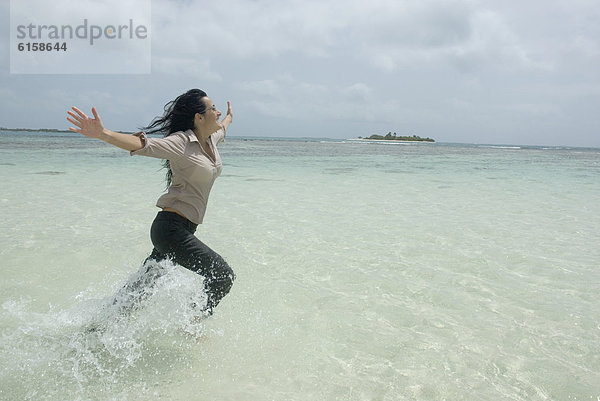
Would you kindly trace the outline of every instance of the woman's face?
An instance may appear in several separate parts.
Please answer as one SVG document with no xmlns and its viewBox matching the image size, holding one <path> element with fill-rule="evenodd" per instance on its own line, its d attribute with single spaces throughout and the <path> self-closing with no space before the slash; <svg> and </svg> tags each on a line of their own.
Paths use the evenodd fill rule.
<svg viewBox="0 0 600 401">
<path fill-rule="evenodd" d="M 205 97 L 202 99 L 206 107 L 205 113 L 200 115 L 202 118 L 202 123 L 204 127 L 212 133 L 220 129 L 221 125 L 219 121 L 219 117 L 221 116 L 221 113 L 216 107 L 211 99 L 207 97 Z"/>
</svg>

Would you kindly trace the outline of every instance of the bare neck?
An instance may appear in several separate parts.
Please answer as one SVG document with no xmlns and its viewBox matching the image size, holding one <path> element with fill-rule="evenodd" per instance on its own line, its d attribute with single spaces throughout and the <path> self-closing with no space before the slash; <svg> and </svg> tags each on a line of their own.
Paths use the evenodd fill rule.
<svg viewBox="0 0 600 401">
<path fill-rule="evenodd" d="M 195 129 L 193 130 L 199 142 L 203 144 L 207 142 L 208 139 L 212 133 L 210 133 L 204 132 L 198 129 Z"/>
</svg>

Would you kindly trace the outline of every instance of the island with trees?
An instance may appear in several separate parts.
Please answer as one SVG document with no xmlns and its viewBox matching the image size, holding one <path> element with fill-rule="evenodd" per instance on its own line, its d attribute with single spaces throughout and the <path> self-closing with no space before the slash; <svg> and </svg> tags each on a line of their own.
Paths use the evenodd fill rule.
<svg viewBox="0 0 600 401">
<path fill-rule="evenodd" d="M 8 131 L 12 132 L 45 133 L 74 133 L 67 129 L 40 128 L 39 129 L 21 128 L 12 128 L 0 127 L 0 132 Z M 127 131 L 119 130 L 120 134 L 121 133 L 133 134 L 133 131 Z"/>
<path fill-rule="evenodd" d="M 44 129 L 39 129 L 19 128 L 10 128 L 0 127 L 0 131 L 22 132 L 46 132 L 55 133 L 70 132 L 69 130 L 55 129 L 48 128 Z"/>
<path fill-rule="evenodd" d="M 436 141 L 430 137 L 424 138 L 415 135 L 409 136 L 399 136 L 395 133 L 388 132 L 385 136 L 376 134 L 374 134 L 366 138 L 358 137 L 358 140 L 377 141 L 388 141 L 411 142 L 427 142 L 432 143 Z"/>
</svg>

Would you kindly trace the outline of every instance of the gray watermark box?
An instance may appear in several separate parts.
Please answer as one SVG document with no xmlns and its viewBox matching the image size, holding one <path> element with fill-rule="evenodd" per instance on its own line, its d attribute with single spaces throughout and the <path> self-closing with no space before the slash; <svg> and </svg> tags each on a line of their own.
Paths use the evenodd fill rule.
<svg viewBox="0 0 600 401">
<path fill-rule="evenodd" d="M 151 0 L 79 0 L 75 2 L 71 0 L 10 0 L 10 74 L 149 74 L 151 70 Z"/>
</svg>

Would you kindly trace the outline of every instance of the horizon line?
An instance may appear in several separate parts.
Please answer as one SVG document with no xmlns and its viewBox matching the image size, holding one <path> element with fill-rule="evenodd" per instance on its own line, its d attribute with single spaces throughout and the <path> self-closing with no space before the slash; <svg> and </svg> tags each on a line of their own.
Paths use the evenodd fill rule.
<svg viewBox="0 0 600 401">
<path fill-rule="evenodd" d="M 559 145 L 537 144 L 521 144 L 499 143 L 458 142 L 440 141 L 436 141 L 433 143 L 427 143 L 430 145 L 440 144 L 444 145 L 465 145 L 496 146 L 529 147 L 549 147 L 558 148 L 562 147 L 588 149 L 600 149 L 600 145 L 596 146 L 584 145 L 569 145 L 565 144 Z M 358 138 L 338 138 L 314 136 L 292 137 L 270 136 L 238 135 L 227 135 L 231 138 L 263 138 L 286 139 L 317 139 L 338 140 L 349 141 Z M 0 127 L 0 132 L 4 131 L 21 132 L 34 132 L 65 133 L 81 135 L 67 129 L 45 128 L 12 128 Z M 132 134 L 140 131 L 123 131 L 119 130 L 118 132 L 128 134 Z M 419 141 L 414 141 L 414 143 L 422 143 Z M 363 142 L 369 142 L 367 139 Z M 408 141 L 405 143 L 409 143 L 413 141 Z"/>
</svg>

